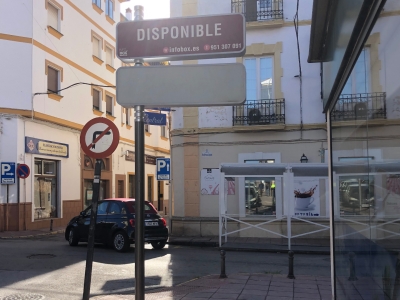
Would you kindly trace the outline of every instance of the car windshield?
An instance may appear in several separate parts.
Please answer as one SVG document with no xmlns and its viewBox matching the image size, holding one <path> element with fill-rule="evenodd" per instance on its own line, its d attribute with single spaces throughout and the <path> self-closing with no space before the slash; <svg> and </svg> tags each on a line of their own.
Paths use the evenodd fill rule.
<svg viewBox="0 0 400 300">
<path fill-rule="evenodd" d="M 145 202 L 144 206 L 145 208 L 145 213 L 153 213 L 157 214 L 157 211 L 151 203 Z M 128 201 L 130 202 L 126 202 L 126 203 L 129 213 L 135 213 L 135 202 L 133 201 Z"/>
</svg>

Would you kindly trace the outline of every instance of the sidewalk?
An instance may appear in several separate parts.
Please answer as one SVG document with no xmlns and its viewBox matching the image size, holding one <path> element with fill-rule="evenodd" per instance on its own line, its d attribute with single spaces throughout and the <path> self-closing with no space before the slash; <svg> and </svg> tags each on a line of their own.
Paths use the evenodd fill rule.
<svg viewBox="0 0 400 300">
<path fill-rule="evenodd" d="M 201 300 L 210 299 L 214 300 L 225 299 L 269 300 L 291 300 L 295 299 L 314 300 L 332 300 L 330 278 L 326 277 L 298 276 L 294 279 L 289 279 L 282 275 L 258 274 L 253 274 L 241 273 L 239 274 L 233 274 L 224 279 L 220 279 L 218 275 L 210 275 L 197 279 L 169 288 L 149 290 L 145 291 L 145 299 L 170 300 Z M 104 296 L 97 296 L 90 298 L 97 300 L 134 300 L 136 295 L 108 295 Z"/>
</svg>

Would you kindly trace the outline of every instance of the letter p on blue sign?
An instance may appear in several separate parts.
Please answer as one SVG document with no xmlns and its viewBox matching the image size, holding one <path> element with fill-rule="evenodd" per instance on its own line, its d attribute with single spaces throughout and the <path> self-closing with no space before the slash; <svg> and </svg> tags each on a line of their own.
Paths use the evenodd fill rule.
<svg viewBox="0 0 400 300">
<path fill-rule="evenodd" d="M 14 162 L 1 162 L 1 184 L 15 184 L 15 171 L 16 171 Z"/>
<path fill-rule="evenodd" d="M 168 158 L 158 158 L 156 159 L 157 173 L 157 180 L 170 180 L 170 159 Z"/>
</svg>

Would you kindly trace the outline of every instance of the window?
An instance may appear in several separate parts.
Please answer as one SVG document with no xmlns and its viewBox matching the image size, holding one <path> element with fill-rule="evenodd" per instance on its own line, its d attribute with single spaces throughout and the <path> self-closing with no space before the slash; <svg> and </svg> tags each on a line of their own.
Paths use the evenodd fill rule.
<svg viewBox="0 0 400 300">
<path fill-rule="evenodd" d="M 101 99 L 101 91 L 100 91 L 96 89 L 92 89 L 93 101 L 93 109 L 96 110 L 100 111 Z"/>
<path fill-rule="evenodd" d="M 106 114 L 109 115 L 113 116 L 113 106 L 114 108 L 113 102 L 113 98 L 111 96 L 107 95 L 106 96 Z"/>
<path fill-rule="evenodd" d="M 47 73 L 48 87 L 48 91 L 51 92 L 58 94 L 59 86 L 59 71 L 49 66 L 48 67 Z"/>
<path fill-rule="evenodd" d="M 349 94 L 370 93 L 370 77 L 369 54 L 369 48 L 364 48 L 361 53 L 355 65 L 353 70 L 348 79 L 343 89 L 342 94 Z"/>
<path fill-rule="evenodd" d="M 130 125 L 130 121 L 131 111 L 129 108 L 125 108 L 125 123 L 128 125 Z"/>
<path fill-rule="evenodd" d="M 114 4 L 112 0 L 106 0 L 105 3 L 106 6 L 105 9 L 106 16 L 109 16 L 112 20 L 113 18 Z"/>
<path fill-rule="evenodd" d="M 147 124 L 145 124 L 144 127 L 144 131 L 148 133 L 150 133 L 149 129 L 149 125 Z"/>
<path fill-rule="evenodd" d="M 99 7 L 100 9 L 101 7 L 101 0 L 92 0 L 92 3 Z"/>
<path fill-rule="evenodd" d="M 106 64 L 113 67 L 113 49 L 109 48 L 111 47 L 106 46 Z"/>
<path fill-rule="evenodd" d="M 59 31 L 59 9 L 55 6 L 49 2 L 48 2 L 47 6 L 48 16 L 48 26 L 50 26 L 58 31 Z"/>
<path fill-rule="evenodd" d="M 148 176 L 147 180 L 148 182 L 148 191 L 147 200 L 151 202 L 153 202 L 153 176 Z"/>
<path fill-rule="evenodd" d="M 273 99 L 273 57 L 260 57 L 258 58 L 245 58 L 244 63 L 246 70 L 246 99 L 250 100 Z"/>
<path fill-rule="evenodd" d="M 42 219 L 51 218 L 57 217 L 58 213 L 58 186 L 57 161 L 45 160 L 39 159 L 35 159 L 34 198 L 34 220 Z"/>
<path fill-rule="evenodd" d="M 93 49 L 93 55 L 98 58 L 101 58 L 101 44 L 100 39 L 95 36 L 92 37 Z"/>
<path fill-rule="evenodd" d="M 161 137 L 167 137 L 166 132 L 166 126 L 161 126 Z"/>
</svg>

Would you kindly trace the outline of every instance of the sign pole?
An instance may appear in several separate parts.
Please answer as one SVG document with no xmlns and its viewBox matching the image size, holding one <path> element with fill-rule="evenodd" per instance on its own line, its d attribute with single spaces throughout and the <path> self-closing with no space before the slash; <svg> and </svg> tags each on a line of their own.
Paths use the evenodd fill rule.
<svg viewBox="0 0 400 300">
<path fill-rule="evenodd" d="M 144 105 L 135 106 L 135 183 L 136 187 L 135 196 L 135 216 L 136 220 L 135 225 L 135 300 L 144 300 L 145 292 L 145 286 L 144 245 L 144 189 L 145 187 L 144 182 L 145 178 L 144 173 Z M 138 5 L 134 7 L 135 21 L 143 20 L 143 6 Z M 140 67 L 143 65 L 143 60 L 139 59 L 135 61 L 135 66 Z"/>
<path fill-rule="evenodd" d="M 92 205 L 91 210 L 89 231 L 86 264 L 84 284 L 83 300 L 88 300 L 90 295 L 90 291 L 92 271 L 94 250 L 95 225 L 96 224 L 98 203 L 100 188 L 101 169 L 102 161 L 101 159 L 96 159 L 94 175 Z"/>
</svg>

